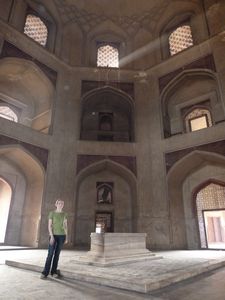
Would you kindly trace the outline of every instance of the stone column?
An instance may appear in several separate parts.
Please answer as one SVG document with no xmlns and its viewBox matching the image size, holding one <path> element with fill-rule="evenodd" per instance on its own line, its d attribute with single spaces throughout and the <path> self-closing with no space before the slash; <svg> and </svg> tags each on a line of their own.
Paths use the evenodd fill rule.
<svg viewBox="0 0 225 300">
<path fill-rule="evenodd" d="M 136 133 L 137 139 L 137 148 L 138 198 L 138 232 L 147 232 L 147 247 L 153 248 L 169 248 L 170 241 L 167 196 L 165 192 L 167 190 L 166 183 L 166 178 L 164 162 L 163 145 L 163 132 L 161 122 L 160 107 L 158 90 L 158 83 L 157 78 L 153 75 L 150 76 L 137 82 L 135 86 L 136 112 L 136 123 L 137 129 Z"/>
<path fill-rule="evenodd" d="M 57 84 L 57 96 L 53 105 L 52 126 L 52 133 L 51 144 L 49 154 L 48 165 L 46 177 L 45 193 L 42 208 L 41 233 L 39 246 L 46 245 L 48 236 L 47 229 L 47 218 L 48 212 L 54 208 L 55 199 L 60 198 L 65 201 L 64 211 L 68 212 L 69 241 L 72 243 L 74 227 L 75 203 L 75 189 L 76 167 L 76 146 L 79 135 L 78 129 L 79 119 L 80 87 L 80 80 L 72 73 L 63 72 L 58 75 Z"/>
</svg>

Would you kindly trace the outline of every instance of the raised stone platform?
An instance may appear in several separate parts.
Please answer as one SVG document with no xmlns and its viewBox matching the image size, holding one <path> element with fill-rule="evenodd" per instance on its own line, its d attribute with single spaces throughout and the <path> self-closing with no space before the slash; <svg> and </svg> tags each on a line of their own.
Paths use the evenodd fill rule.
<svg viewBox="0 0 225 300">
<path fill-rule="evenodd" d="M 76 257 L 84 256 L 85 252 L 63 250 L 61 254 L 59 268 L 64 276 L 64 280 L 78 280 L 86 282 L 134 291 L 138 292 L 147 293 L 193 277 L 220 267 L 225 266 L 225 251 L 166 251 L 155 253 L 163 257 L 163 259 L 155 260 L 147 260 L 126 264 L 108 267 L 98 267 L 91 265 L 84 265 L 78 264 L 73 260 Z M 23 255 L 23 251 L 18 251 L 17 257 L 9 256 L 6 265 L 38 272 L 37 279 L 38 279 L 43 268 L 47 252 L 47 250 L 25 250 Z"/>
<path fill-rule="evenodd" d="M 73 262 L 103 267 L 105 267 L 130 263 L 142 260 L 148 260 L 159 259 L 163 257 L 156 255 L 147 249 L 146 248 L 146 233 L 91 233 L 91 250 L 87 252 L 86 256 L 81 256 Z"/>
</svg>

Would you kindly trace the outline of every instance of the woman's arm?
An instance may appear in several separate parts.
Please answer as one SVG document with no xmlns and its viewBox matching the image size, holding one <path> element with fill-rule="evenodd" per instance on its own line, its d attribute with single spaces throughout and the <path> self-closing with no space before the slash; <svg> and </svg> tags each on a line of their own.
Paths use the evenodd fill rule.
<svg viewBox="0 0 225 300">
<path fill-rule="evenodd" d="M 65 244 L 68 243 L 68 229 L 67 222 L 67 218 L 64 218 L 63 226 L 65 233 L 66 237 Z"/>
<path fill-rule="evenodd" d="M 52 227 L 53 224 L 52 219 L 49 219 L 48 222 L 48 229 L 50 237 L 50 244 L 53 245 L 54 243 L 54 239 Z"/>
</svg>

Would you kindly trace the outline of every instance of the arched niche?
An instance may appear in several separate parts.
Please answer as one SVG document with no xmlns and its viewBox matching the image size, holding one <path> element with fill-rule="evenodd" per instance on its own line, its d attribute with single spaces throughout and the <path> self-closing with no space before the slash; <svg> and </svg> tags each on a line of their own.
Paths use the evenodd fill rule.
<svg viewBox="0 0 225 300">
<path fill-rule="evenodd" d="M 82 101 L 81 126 L 81 133 L 80 135 L 82 140 L 91 140 L 126 142 L 130 142 L 134 141 L 134 106 L 132 98 L 124 92 L 108 86 L 104 86 L 106 87 L 96 89 L 84 95 Z M 104 126 L 101 126 L 101 120 L 106 119 L 106 118 L 110 119 L 110 126 L 112 130 L 104 130 Z"/>
<path fill-rule="evenodd" d="M 6 232 L 5 239 L 5 243 L 9 245 L 17 245 L 30 246 L 34 247 L 38 246 L 39 232 L 39 226 L 41 211 L 42 198 L 44 182 L 44 170 L 40 162 L 30 153 L 22 147 L 17 145 L 12 145 L 8 146 L 0 146 L 0 177 L 4 178 L 10 185 L 12 189 L 12 195 Z"/>
<path fill-rule="evenodd" d="M 223 182 L 225 181 L 225 157 L 214 153 L 202 151 L 193 151 L 178 161 L 170 170 L 167 177 L 168 187 L 168 193 L 171 223 L 171 247 L 174 249 L 200 249 L 200 240 L 197 216 L 195 200 L 196 198 L 196 191 L 198 191 L 200 186 L 209 181 L 216 180 Z"/>
<path fill-rule="evenodd" d="M 36 130 L 47 133 L 51 122 L 52 106 L 54 91 L 53 85 L 43 72 L 33 63 L 24 59 L 12 58 L 5 58 L 0 60 L 0 96 L 1 102 L 7 104 L 17 112 L 18 119 L 18 123 L 28 126 Z"/>
<path fill-rule="evenodd" d="M 136 226 L 137 213 L 136 204 L 136 197 L 137 193 L 136 188 L 136 178 L 134 174 L 126 168 L 110 160 L 103 160 L 93 164 L 82 170 L 78 175 L 76 181 L 76 191 L 77 189 L 75 209 L 76 215 L 75 220 L 75 246 L 88 246 L 90 243 L 90 233 L 95 231 L 96 213 L 112 213 L 112 232 L 136 232 Z M 112 188 L 113 200 L 109 203 L 98 203 L 97 199 L 98 193 L 98 188 L 103 182 Z"/>
<path fill-rule="evenodd" d="M 192 3 L 189 1 L 184 1 L 179 3 L 179 7 L 176 9 L 174 9 L 174 4 L 172 3 L 168 5 L 166 10 L 163 13 L 160 18 L 160 20 L 157 24 L 155 30 L 155 35 L 160 38 L 161 57 L 157 57 L 159 61 L 166 59 L 170 57 L 169 44 L 169 35 L 177 28 L 187 23 L 191 28 L 192 35 L 194 44 L 198 44 L 208 38 L 208 33 L 207 26 L 204 14 L 203 14 L 201 9 L 198 4 Z"/>
<path fill-rule="evenodd" d="M 161 99 L 164 135 L 166 137 L 185 132 L 185 114 L 190 108 L 194 109 L 194 107 L 200 106 L 211 111 L 212 123 L 215 124 L 224 119 L 224 112 L 221 100 L 218 81 L 214 73 L 209 70 L 196 69 L 192 70 L 186 70 L 182 72 L 169 82 L 163 90 L 161 94 Z"/>
<path fill-rule="evenodd" d="M 177 15 L 168 21 L 168 22 L 163 29 L 160 34 L 161 50 L 163 60 L 164 59 L 168 58 L 171 56 L 170 45 L 170 38 L 172 33 L 176 30 L 182 26 L 188 26 L 190 29 L 191 35 L 193 39 L 193 42 L 195 45 L 196 41 L 196 33 L 195 29 L 193 25 L 193 20 L 195 16 L 194 12 L 189 11 L 191 12 L 186 12 L 179 15 Z"/>
<path fill-rule="evenodd" d="M 9 24 L 21 32 L 24 32 L 24 29 L 27 15 L 31 14 L 41 19 L 42 22 L 44 23 L 48 30 L 48 35 L 47 40 L 46 47 L 49 51 L 54 52 L 56 36 L 57 32 L 57 22 L 59 22 L 59 17 L 56 11 L 52 9 L 52 5 L 48 2 L 45 2 L 44 5 L 42 3 L 31 0 L 24 1 L 15 1 L 13 4 L 13 9 L 11 9 L 9 19 Z M 51 14 L 49 13 L 51 10 Z"/>
</svg>

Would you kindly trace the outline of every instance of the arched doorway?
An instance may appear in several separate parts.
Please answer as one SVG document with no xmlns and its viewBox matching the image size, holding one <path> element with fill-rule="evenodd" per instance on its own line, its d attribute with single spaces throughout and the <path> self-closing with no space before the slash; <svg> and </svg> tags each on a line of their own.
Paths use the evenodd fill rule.
<svg viewBox="0 0 225 300">
<path fill-rule="evenodd" d="M 220 249 L 225 249 L 225 186 L 210 181 L 207 185 L 200 189 L 196 195 L 196 206 L 198 222 L 200 238 L 201 248 Z"/>
<path fill-rule="evenodd" d="M 91 232 L 98 232 L 98 227 L 104 223 L 104 231 L 109 232 L 136 232 L 136 211 L 136 178 L 134 174 L 125 167 L 115 162 L 106 159 L 92 164 L 81 171 L 78 175 L 76 180 L 77 190 L 75 211 L 76 211 L 75 237 L 74 244 L 79 247 L 86 247 L 90 245 L 90 236 Z"/>
<path fill-rule="evenodd" d="M 4 244 L 20 246 L 29 246 L 36 247 L 38 246 L 39 232 L 39 224 L 41 213 L 42 198 L 44 182 L 44 169 L 39 160 L 31 153 L 20 145 L 6 145 L 0 147 L 0 180 L 3 179 L 10 186 L 11 192 L 11 203 L 9 207 L 9 200 L 7 200 L 7 204 L 9 208 L 8 213 L 7 221 L 5 212 L 4 214 L 4 218 L 7 225 L 5 232 Z M 0 203 L 1 201 L 1 195 L 10 195 L 7 191 L 6 186 L 0 181 Z M 1 206 L 0 209 L 0 225 L 2 220 L 1 217 Z M 5 193 L 1 193 L 2 189 Z"/>
<path fill-rule="evenodd" d="M 10 185 L 2 178 L 0 178 L 0 243 L 4 243 L 5 239 L 6 230 L 8 221 L 8 217 L 9 213 L 11 198 L 12 194 L 12 190 Z"/>
<path fill-rule="evenodd" d="M 195 150 L 182 158 L 172 167 L 168 173 L 168 196 L 170 200 L 170 210 L 171 232 L 170 238 L 171 240 L 171 248 L 176 249 L 200 249 L 202 248 L 200 239 L 198 221 L 196 210 L 196 196 L 199 191 L 209 183 L 221 183 L 225 182 L 225 160 L 224 156 L 204 151 Z M 217 207 L 217 209 L 225 207 Z"/>
</svg>

